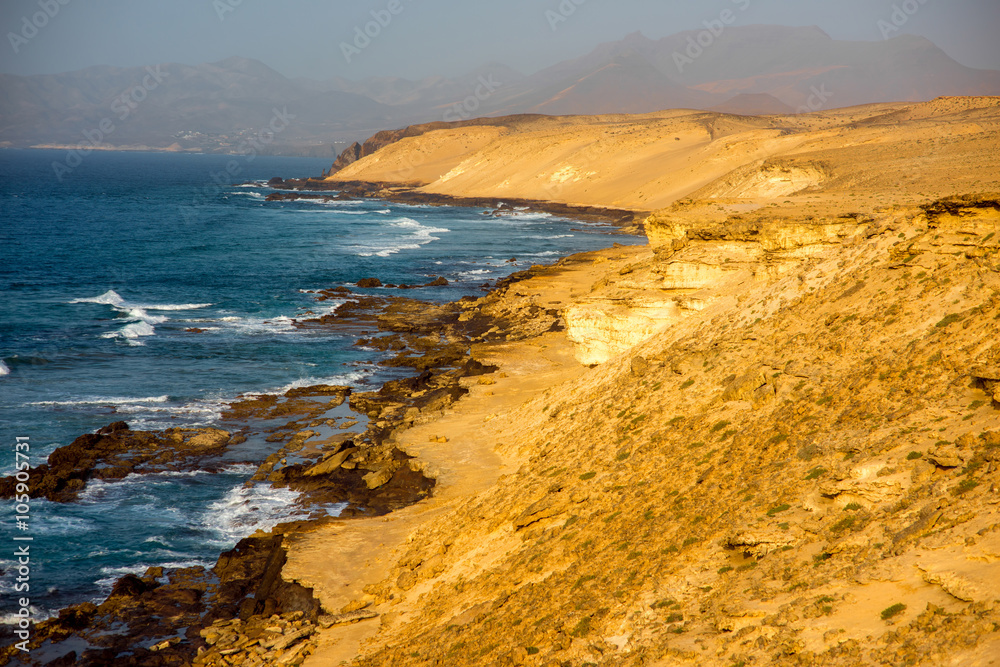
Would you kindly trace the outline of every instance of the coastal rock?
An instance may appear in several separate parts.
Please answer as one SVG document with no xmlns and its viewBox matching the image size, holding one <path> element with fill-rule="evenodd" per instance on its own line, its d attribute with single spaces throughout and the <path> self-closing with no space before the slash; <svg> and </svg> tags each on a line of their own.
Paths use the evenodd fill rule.
<svg viewBox="0 0 1000 667">
<path fill-rule="evenodd" d="M 337 397 L 343 400 L 352 393 L 352 388 L 348 386 L 330 385 L 315 385 L 311 386 L 293 388 L 286 391 L 284 395 L 288 398 L 318 397 L 325 396 L 330 396 Z M 331 407 L 338 407 L 338 404 Z"/>
<path fill-rule="evenodd" d="M 357 451 L 357 448 L 349 447 L 339 452 L 332 454 L 313 466 L 304 471 L 302 475 L 309 476 L 315 476 L 328 475 L 339 469 L 350 456 Z"/>
<path fill-rule="evenodd" d="M 91 434 L 81 436 L 68 445 L 58 448 L 50 454 L 46 463 L 29 470 L 30 497 L 43 497 L 54 502 L 69 502 L 74 501 L 90 479 L 117 480 L 134 473 L 140 474 L 176 469 L 180 466 L 195 465 L 204 458 L 222 453 L 230 441 L 230 433 L 217 429 L 169 429 L 161 434 L 131 430 L 125 422 L 118 421 L 108 425 Z M 0 480 L 0 497 L 11 496 L 16 488 L 16 479 L 12 476 Z"/>
<path fill-rule="evenodd" d="M 186 446 L 192 448 L 216 448 L 221 447 L 229 443 L 231 436 L 229 432 L 219 429 L 214 429 L 210 428 L 201 430 L 199 433 L 193 436 L 186 441 Z"/>
<path fill-rule="evenodd" d="M 373 490 L 385 485 L 391 480 L 395 472 L 395 470 L 390 466 L 369 473 L 364 476 L 363 479 L 369 490 Z"/>
</svg>

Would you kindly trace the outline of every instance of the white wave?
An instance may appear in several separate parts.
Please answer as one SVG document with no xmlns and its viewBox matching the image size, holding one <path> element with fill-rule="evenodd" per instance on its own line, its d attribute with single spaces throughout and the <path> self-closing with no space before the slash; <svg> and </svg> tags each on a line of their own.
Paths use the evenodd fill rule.
<svg viewBox="0 0 1000 667">
<path fill-rule="evenodd" d="M 31 527 L 32 533 L 36 535 L 70 536 L 78 537 L 84 533 L 92 531 L 95 527 L 94 523 L 82 518 L 61 516 L 48 519 L 42 518 L 49 512 L 58 511 L 50 505 L 35 500 L 34 514 L 32 518 Z"/>
<path fill-rule="evenodd" d="M 326 377 L 307 377 L 296 380 L 275 390 L 257 393 L 257 395 L 282 395 L 292 389 L 322 385 L 349 386 L 356 387 L 371 374 L 371 371 L 360 370 Z"/>
<path fill-rule="evenodd" d="M 254 199 L 259 200 L 264 200 L 265 196 L 258 192 L 231 192 L 230 195 L 237 195 L 248 196 Z"/>
<path fill-rule="evenodd" d="M 165 395 L 156 397 L 138 398 L 116 397 L 82 397 L 72 400 L 34 402 L 29 404 L 40 407 L 69 408 L 79 407 L 88 410 L 96 406 L 110 406 L 114 408 L 115 413 L 123 416 L 133 430 L 159 430 L 177 426 L 190 427 L 213 426 L 219 421 L 229 402 L 221 398 L 204 398 L 180 405 L 166 405 L 169 401 L 169 397 Z"/>
<path fill-rule="evenodd" d="M 391 222 L 392 226 L 407 228 L 422 228 L 425 227 L 417 221 L 407 217 L 403 217 Z"/>
<path fill-rule="evenodd" d="M 553 235 L 549 236 L 543 235 L 538 235 L 528 236 L 527 238 L 533 239 L 546 240 L 553 240 L 565 238 L 571 238 L 575 236 L 574 234 L 561 234 L 557 235 Z"/>
<path fill-rule="evenodd" d="M 126 310 L 125 312 L 129 319 L 143 322 L 150 325 L 160 324 L 168 321 L 168 317 L 160 315 L 151 315 L 143 308 L 137 307 L 133 307 Z"/>
<path fill-rule="evenodd" d="M 294 325 L 295 320 L 289 317 L 281 316 L 270 318 L 257 318 L 233 316 L 222 317 L 220 321 L 230 328 L 249 335 L 258 334 L 289 334 L 298 332 Z"/>
<path fill-rule="evenodd" d="M 11 372 L 9 366 L 2 360 L 0 360 L 0 377 L 8 375 Z"/>
<path fill-rule="evenodd" d="M 101 599 L 107 596 L 117 581 L 123 576 L 130 574 L 141 577 L 150 567 L 156 566 L 171 569 L 198 567 L 211 568 L 215 563 L 205 560 L 183 560 L 170 562 L 142 563 L 128 566 L 110 567 L 104 567 L 99 571 L 106 576 L 95 581 L 102 593 Z"/>
<path fill-rule="evenodd" d="M 360 206 L 365 202 L 358 200 L 346 200 L 334 199 L 326 200 L 311 198 L 300 198 L 293 201 L 316 204 L 318 205 L 332 207 L 341 207 Z"/>
<path fill-rule="evenodd" d="M 109 305 L 127 310 L 135 308 L 147 310 L 158 310 L 169 311 L 203 309 L 214 304 L 208 303 L 164 304 L 146 304 L 130 302 L 126 300 L 114 290 L 110 290 L 96 297 L 78 298 L 67 302 L 71 304 L 89 303 Z"/>
<path fill-rule="evenodd" d="M 29 403 L 29 405 L 44 406 L 99 405 L 113 405 L 117 406 L 129 404 L 166 403 L 170 398 L 166 395 L 161 396 L 136 398 L 130 397 L 111 397 L 95 396 L 63 401 L 42 401 Z"/>
<path fill-rule="evenodd" d="M 401 239 L 397 239 L 380 245 L 354 246 L 359 249 L 358 256 L 367 257 L 373 256 L 384 257 L 399 253 L 404 250 L 417 249 L 440 238 L 433 235 L 452 231 L 446 228 L 426 226 L 410 218 L 402 217 L 390 223 L 389 227 L 411 230 L 409 234 Z"/>
<path fill-rule="evenodd" d="M 50 618 L 56 614 L 39 608 L 33 605 L 29 605 L 29 608 L 33 622 L 37 622 Z M 14 613 L 8 613 L 0 615 L 0 625 L 7 626 L 17 626 L 21 618 Z M 10 591 L 3 591 L 6 593 L 10 592 L 14 589 Z M 9 598 L 13 600 L 13 595 Z"/>
<path fill-rule="evenodd" d="M 110 290 L 97 297 L 87 298 L 80 298 L 72 300 L 68 303 L 74 304 L 79 303 L 88 303 L 103 304 L 115 306 L 120 306 L 125 303 L 124 299 L 114 290 Z"/>
<path fill-rule="evenodd" d="M 130 322 L 116 331 L 105 333 L 100 337 L 110 339 L 119 338 L 124 340 L 130 345 L 144 345 L 138 338 L 156 335 L 154 325 L 161 324 L 169 320 L 167 316 L 151 315 L 146 311 L 152 310 L 161 311 L 183 311 L 201 309 L 213 305 L 208 303 L 166 304 L 145 304 L 129 302 L 114 290 L 110 290 L 96 297 L 74 299 L 68 303 L 74 304 L 79 303 L 89 303 L 109 305 L 117 311 L 125 315 L 125 319 Z"/>
<path fill-rule="evenodd" d="M 181 311 L 202 309 L 212 306 L 212 303 L 189 303 L 187 304 L 149 304 L 141 306 L 147 310 L 168 311 Z"/>
<path fill-rule="evenodd" d="M 238 463 L 236 464 L 231 464 L 226 466 L 220 470 L 220 474 L 228 474 L 242 476 L 248 476 L 253 474 L 257 471 L 258 467 L 256 464 L 248 463 Z"/>
<path fill-rule="evenodd" d="M 459 280 L 474 280 L 482 278 L 484 276 L 495 274 L 497 272 L 493 270 L 483 269 L 477 269 L 458 273 Z"/>
<path fill-rule="evenodd" d="M 279 523 L 297 518 L 305 518 L 309 515 L 295 504 L 299 497 L 299 493 L 283 488 L 276 488 L 268 484 L 256 484 L 249 487 L 241 485 L 230 490 L 224 498 L 210 505 L 208 509 L 202 516 L 199 523 L 205 529 L 218 535 L 220 542 L 230 544 L 258 530 L 269 530 Z"/>
<path fill-rule="evenodd" d="M 155 334 L 155 328 L 150 324 L 143 321 L 139 321 L 127 325 L 116 331 L 104 333 L 100 337 L 109 339 L 120 338 L 132 345 L 141 345 L 144 344 L 136 339 L 142 337 L 151 336 Z"/>
</svg>

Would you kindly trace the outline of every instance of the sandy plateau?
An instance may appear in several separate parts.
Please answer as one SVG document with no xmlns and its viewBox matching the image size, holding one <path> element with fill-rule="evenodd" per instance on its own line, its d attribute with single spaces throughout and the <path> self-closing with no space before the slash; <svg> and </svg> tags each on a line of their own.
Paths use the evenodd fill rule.
<svg viewBox="0 0 1000 667">
<path fill-rule="evenodd" d="M 444 410 L 426 411 L 391 439 L 439 482 L 432 497 L 386 517 L 340 521 L 293 537 L 283 576 L 312 588 L 328 614 L 363 611 L 362 620 L 321 630 L 306 665 L 1000 665 L 1000 176 L 1000 98 L 948 98 L 922 104 L 886 104 L 797 116 L 745 117 L 679 110 L 642 116 L 526 118 L 483 127 L 439 128 L 388 145 L 331 177 L 454 196 L 534 199 L 647 211 L 648 247 L 618 248 L 568 258 L 467 307 L 470 312 L 523 311 L 526 304 L 558 312 L 560 326 L 539 335 L 473 346 L 473 357 L 500 370 L 463 381 L 472 392 Z"/>
</svg>

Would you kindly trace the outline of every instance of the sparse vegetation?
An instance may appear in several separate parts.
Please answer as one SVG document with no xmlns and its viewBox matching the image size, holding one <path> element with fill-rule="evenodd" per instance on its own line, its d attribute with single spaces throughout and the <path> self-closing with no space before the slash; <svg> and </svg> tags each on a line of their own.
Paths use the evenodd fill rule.
<svg viewBox="0 0 1000 667">
<path fill-rule="evenodd" d="M 781 504 L 772 508 L 767 511 L 767 516 L 772 517 L 782 512 L 786 511 L 790 509 L 790 505 L 786 504 Z"/>
<path fill-rule="evenodd" d="M 963 319 L 961 315 L 957 314 L 950 314 L 934 325 L 938 328 L 943 328 L 948 326 Z"/>
<path fill-rule="evenodd" d="M 847 516 L 841 519 L 831 526 L 830 530 L 835 533 L 839 533 L 847 530 L 853 527 L 858 519 L 852 515 L 851 516 Z"/>
<path fill-rule="evenodd" d="M 907 608 L 906 604 L 896 603 L 885 609 L 881 613 L 882 620 L 888 620 L 904 612 Z"/>
</svg>

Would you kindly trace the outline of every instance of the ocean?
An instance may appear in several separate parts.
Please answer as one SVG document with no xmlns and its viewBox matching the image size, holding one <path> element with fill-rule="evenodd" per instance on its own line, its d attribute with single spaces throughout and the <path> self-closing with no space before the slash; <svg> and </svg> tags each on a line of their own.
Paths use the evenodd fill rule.
<svg viewBox="0 0 1000 667">
<path fill-rule="evenodd" d="M 340 302 L 317 303 L 312 292 L 375 277 L 386 283 L 426 283 L 441 275 L 450 285 L 399 292 L 381 289 L 356 291 L 441 301 L 485 294 L 484 285 L 531 265 L 551 263 L 563 255 L 645 239 L 608 235 L 612 228 L 530 212 L 503 218 L 483 216 L 484 209 L 402 205 L 379 200 L 265 202 L 268 178 L 312 176 L 330 165 L 328 159 L 149 153 L 92 152 L 60 180 L 51 163 L 66 160 L 66 151 L 0 150 L 0 292 L 0 408 L 4 447 L 0 448 L 0 475 L 15 471 L 15 438 L 29 438 L 31 466 L 40 465 L 52 450 L 111 422 L 124 419 L 135 430 L 215 425 L 226 403 L 242 393 L 282 393 L 291 387 L 325 383 L 372 389 L 395 375 L 377 365 L 382 353 L 355 346 L 356 335 L 333 329 L 297 329 L 292 319 L 330 313 Z M 294 493 L 264 484 L 244 487 L 256 466 L 235 460 L 217 472 L 164 473 L 90 484 L 77 503 L 64 504 L 32 500 L 26 530 L 17 532 L 10 500 L 4 533 L 32 537 L 31 598 L 37 621 L 70 604 L 103 600 L 118 577 L 156 567 L 212 566 L 219 554 L 250 533 L 302 515 Z M 0 549 L 0 599 L 10 603 L 16 574 L 10 548 Z M 13 605 L 0 610 L 8 623 Z M 236 161 L 235 177 L 224 171 Z"/>
</svg>

